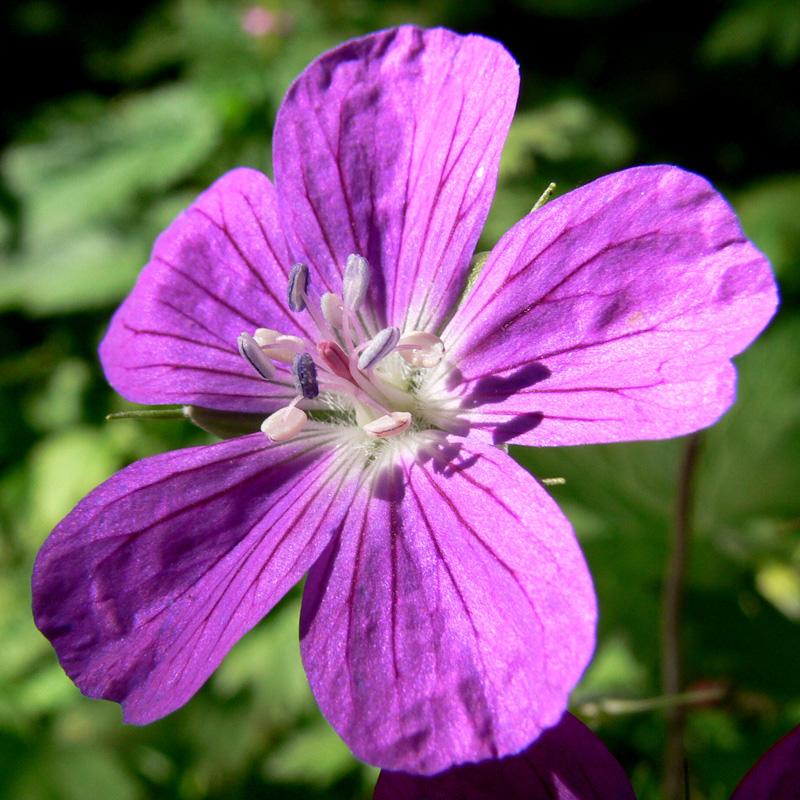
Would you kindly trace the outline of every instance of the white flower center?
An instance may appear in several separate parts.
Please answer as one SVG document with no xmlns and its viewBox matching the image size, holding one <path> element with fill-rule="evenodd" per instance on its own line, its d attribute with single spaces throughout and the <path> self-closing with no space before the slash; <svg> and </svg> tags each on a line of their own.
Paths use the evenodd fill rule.
<svg viewBox="0 0 800 800">
<path fill-rule="evenodd" d="M 298 406 L 305 400 L 314 400 L 320 396 L 324 405 L 347 408 L 368 437 L 375 439 L 400 435 L 413 424 L 419 405 L 415 392 L 419 373 L 438 365 L 444 356 L 444 344 L 437 335 L 424 331 L 402 332 L 392 325 L 375 333 L 368 332 L 358 312 L 364 304 L 369 284 L 370 268 L 365 258 L 352 254 L 345 265 L 342 298 L 326 291 L 317 308 L 308 296 L 309 270 L 306 264 L 296 264 L 289 275 L 288 306 L 296 313 L 308 310 L 319 332 L 319 340 L 315 343 L 303 338 L 260 327 L 252 335 L 244 331 L 238 339 L 240 353 L 263 379 L 272 381 L 277 373 L 273 362 L 290 364 L 297 395 L 288 406 L 277 411 L 264 420 L 261 429 L 272 441 L 285 441 L 298 433 L 307 422 L 307 413 Z"/>
</svg>

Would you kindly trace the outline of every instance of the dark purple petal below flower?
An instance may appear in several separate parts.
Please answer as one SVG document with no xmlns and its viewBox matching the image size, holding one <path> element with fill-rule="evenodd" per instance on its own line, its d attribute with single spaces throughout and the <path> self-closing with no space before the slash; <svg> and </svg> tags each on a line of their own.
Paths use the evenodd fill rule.
<svg viewBox="0 0 800 800">
<path fill-rule="evenodd" d="M 777 303 L 776 287 L 767 261 L 744 236 L 732 210 L 704 179 L 673 166 L 633 168 L 601 179 L 548 203 L 515 226 L 492 251 L 474 288 L 442 335 L 457 369 L 450 377 L 449 387 L 461 395 L 465 417 L 484 437 L 530 445 L 562 445 L 677 436 L 712 424 L 733 401 L 735 373 L 728 360 L 749 345 L 771 318 Z"/>
<path fill-rule="evenodd" d="M 750 770 L 733 793 L 731 800 L 797 800 L 800 796 L 800 727 L 799 725 L 769 749 Z"/>
<path fill-rule="evenodd" d="M 597 736 L 572 715 L 566 713 L 557 725 L 547 730 L 526 750 L 519 754 L 501 759 L 459 766 L 438 775 L 428 777 L 383 771 L 379 777 L 374 794 L 374 800 L 635 800 L 633 789 L 623 770 Z"/>
<path fill-rule="evenodd" d="M 586 666 L 594 647 L 596 608 L 591 578 L 567 519 L 537 482 L 500 449 L 456 441 L 446 446 L 445 459 L 422 460 L 399 456 L 395 466 L 374 467 L 353 503 L 342 531 L 308 575 L 301 617 L 301 649 L 310 684 L 324 714 L 358 758 L 387 769 L 431 774 L 457 764 L 516 753 L 562 717 L 569 693 Z"/>
<path fill-rule="evenodd" d="M 189 699 L 213 671 L 233 644 L 267 613 L 318 557 L 346 512 L 354 486 L 347 473 L 347 460 L 336 460 L 329 434 L 311 426 L 288 444 L 269 444 L 261 433 L 213 445 L 164 454 L 140 461 L 121 471 L 85 498 L 48 538 L 37 557 L 33 578 L 33 608 L 37 626 L 52 641 L 64 669 L 86 695 L 121 702 L 127 722 L 146 723 L 170 713 Z"/>
<path fill-rule="evenodd" d="M 131 294 L 117 311 L 100 348 L 100 356 L 108 380 L 117 391 L 132 402 L 157 405 L 179 403 L 232 411 L 271 412 L 295 396 L 290 377 L 284 369 L 274 381 L 265 382 L 238 352 L 237 339 L 243 331 L 250 333 L 260 327 L 271 327 L 287 334 L 304 335 L 303 319 L 289 313 L 286 301 L 287 276 L 292 263 L 278 218 L 274 189 L 267 178 L 254 170 L 238 169 L 223 176 L 196 200 L 156 241 L 151 258 Z"/>
<path fill-rule="evenodd" d="M 460 292 L 494 193 L 501 150 L 514 112 L 519 82 L 517 66 L 502 45 L 478 36 L 463 37 L 442 29 L 424 31 L 407 25 L 348 42 L 315 60 L 292 85 L 278 115 L 274 136 L 275 179 L 280 199 L 282 217 L 299 253 L 322 274 L 327 289 L 338 292 L 345 262 L 352 252 L 368 258 L 373 270 L 369 292 L 375 330 L 389 325 L 434 331 L 445 318 Z"/>
</svg>

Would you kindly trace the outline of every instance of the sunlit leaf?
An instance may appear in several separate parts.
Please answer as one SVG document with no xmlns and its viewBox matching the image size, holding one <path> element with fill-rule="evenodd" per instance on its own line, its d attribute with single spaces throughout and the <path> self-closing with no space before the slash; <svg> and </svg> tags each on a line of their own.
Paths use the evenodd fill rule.
<svg viewBox="0 0 800 800">
<path fill-rule="evenodd" d="M 35 549 L 50 531 L 74 506 L 81 498 L 115 472 L 121 465 L 122 457 L 110 438 L 102 430 L 88 427 L 79 427 L 46 438 L 32 451 L 29 476 L 29 489 L 30 505 L 23 530 Z"/>
<path fill-rule="evenodd" d="M 14 146 L 3 156 L 3 169 L 11 185 L 23 199 L 25 215 L 25 236 L 31 244 L 63 234 L 91 221 L 125 213 L 128 203 L 141 192 L 163 189 L 187 174 L 209 155 L 218 140 L 218 124 L 211 110 L 201 96 L 188 87 L 175 85 L 132 96 L 110 104 L 88 119 L 63 122 L 45 141 Z"/>
<path fill-rule="evenodd" d="M 800 283 L 800 217 L 796 212 L 800 205 L 800 175 L 794 174 L 778 177 L 759 183 L 737 196 L 735 204 L 745 231 L 769 258 L 778 277 L 786 287 L 797 288 Z"/>
<path fill-rule="evenodd" d="M 532 167 L 535 159 L 544 158 L 553 161 L 572 159 L 587 159 L 601 164 L 607 169 L 623 164 L 631 155 L 634 143 L 632 135 L 621 122 L 601 112 L 584 99 L 577 97 L 564 97 L 540 108 L 517 113 L 512 124 L 501 161 L 501 178 L 527 171 Z"/>
<path fill-rule="evenodd" d="M 2 156 L 3 175 L 22 203 L 22 246 L 0 263 L 0 308 L 19 307 L 41 314 L 83 309 L 117 302 L 131 287 L 137 274 L 147 260 L 153 239 L 162 228 L 163 214 L 154 198 L 140 210 L 142 198 L 170 187 L 193 171 L 211 152 L 219 140 L 219 123 L 205 99 L 187 87 L 178 85 L 154 90 L 106 105 L 96 103 L 76 118 L 60 119 L 43 141 L 13 146 Z"/>
<path fill-rule="evenodd" d="M 715 23 L 703 43 L 701 52 L 709 62 L 716 63 L 738 59 L 753 60 L 763 53 L 768 53 L 779 64 L 788 65 L 796 61 L 800 52 L 800 10 L 795 0 L 752 0 L 728 9 Z"/>
<path fill-rule="evenodd" d="M 319 722 L 299 730 L 291 736 L 271 754 L 264 764 L 264 774 L 272 780 L 289 783 L 301 783 L 310 784 L 323 788 L 328 786 L 354 768 L 357 763 L 347 747 L 326 721 L 320 720 Z"/>
<path fill-rule="evenodd" d="M 316 713 L 316 706 L 311 693 L 300 656 L 298 634 L 300 599 L 295 596 L 273 612 L 234 647 L 215 674 L 213 680 L 214 689 L 223 696 L 230 696 L 243 692 L 251 693 L 260 707 L 260 715 L 277 728 L 296 721 L 303 716 Z"/>
<path fill-rule="evenodd" d="M 778 562 L 770 562 L 759 568 L 756 573 L 755 581 L 758 591 L 779 610 L 792 620 L 800 621 L 800 572 L 791 565 Z"/>
</svg>

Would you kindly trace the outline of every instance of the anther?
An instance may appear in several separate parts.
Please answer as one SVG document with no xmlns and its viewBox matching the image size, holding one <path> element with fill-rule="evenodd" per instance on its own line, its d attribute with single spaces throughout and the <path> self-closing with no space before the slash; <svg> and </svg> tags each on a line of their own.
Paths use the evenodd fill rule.
<svg viewBox="0 0 800 800">
<path fill-rule="evenodd" d="M 335 375 L 348 381 L 352 381 L 349 365 L 349 361 L 343 349 L 338 343 L 330 341 L 323 341 L 318 343 L 317 350 L 325 364 Z"/>
<path fill-rule="evenodd" d="M 295 355 L 292 364 L 292 373 L 297 392 L 307 399 L 312 399 L 318 396 L 319 392 L 316 369 L 312 356 L 308 353 L 300 353 Z"/>
<path fill-rule="evenodd" d="M 359 369 L 364 370 L 371 368 L 376 365 L 379 361 L 392 352 L 400 337 L 399 329 L 395 327 L 389 327 L 380 331 L 369 343 L 361 353 L 358 360 L 358 365 Z"/>
<path fill-rule="evenodd" d="M 371 438 L 383 438 L 399 434 L 406 430 L 410 426 L 412 415 L 408 412 L 395 412 L 383 416 L 364 425 L 363 429 Z"/>
<path fill-rule="evenodd" d="M 343 297 L 344 303 L 350 310 L 357 310 L 363 305 L 369 285 L 370 269 L 368 261 L 359 255 L 353 254 L 348 257 L 345 267 L 343 283 Z"/>
<path fill-rule="evenodd" d="M 305 412 L 295 406 L 291 405 L 289 407 L 281 409 L 265 419 L 261 425 L 261 431 L 273 441 L 280 442 L 288 440 L 295 436 L 303 428 L 307 421 L 307 416 Z"/>
<path fill-rule="evenodd" d="M 303 339 L 292 335 L 284 335 L 268 328 L 258 328 L 254 334 L 254 338 L 266 356 L 283 363 L 292 363 L 295 355 L 305 350 L 306 345 Z"/>
<path fill-rule="evenodd" d="M 397 348 L 403 358 L 412 365 L 427 368 L 434 367 L 440 363 L 444 355 L 444 344 L 440 338 L 434 334 L 423 331 L 412 331 L 401 336 L 398 342 Z"/>
<path fill-rule="evenodd" d="M 342 300 L 336 294 L 329 292 L 325 292 L 322 296 L 320 303 L 323 315 L 328 324 L 332 328 L 338 328 L 342 326 L 343 317 Z"/>
<path fill-rule="evenodd" d="M 239 351 L 242 356 L 264 380 L 269 380 L 275 377 L 276 373 L 275 367 L 254 338 L 249 333 L 243 332 L 237 339 Z"/>
<path fill-rule="evenodd" d="M 289 307 L 292 311 L 297 312 L 304 310 L 306 306 L 304 296 L 307 292 L 309 276 L 309 268 L 307 264 L 302 263 L 298 263 L 293 266 L 289 276 L 288 291 L 288 303 Z"/>
</svg>

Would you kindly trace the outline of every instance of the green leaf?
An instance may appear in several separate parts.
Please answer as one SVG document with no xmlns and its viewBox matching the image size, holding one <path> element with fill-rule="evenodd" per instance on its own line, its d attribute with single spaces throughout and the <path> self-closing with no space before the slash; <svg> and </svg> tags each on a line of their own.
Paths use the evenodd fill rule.
<svg viewBox="0 0 800 800">
<path fill-rule="evenodd" d="M 50 377 L 44 390 L 30 401 L 24 409 L 26 416 L 33 426 L 41 430 L 48 430 L 60 428 L 79 422 L 83 409 L 83 395 L 90 379 L 91 369 L 85 361 L 75 358 L 67 358 L 57 364 Z"/>
<path fill-rule="evenodd" d="M 119 756 L 112 748 L 93 741 L 90 747 L 76 747 L 57 754 L 48 760 L 48 769 L 49 779 L 60 800 L 135 800 L 141 796 L 141 788 Z"/>
<path fill-rule="evenodd" d="M 84 496 L 113 474 L 122 464 L 122 457 L 113 440 L 104 429 L 78 427 L 43 439 L 31 452 L 28 483 L 29 489 L 29 509 L 19 529 L 24 532 L 28 545 L 35 549 L 50 531 L 75 505 Z"/>
<path fill-rule="evenodd" d="M 518 112 L 513 121 L 503 153 L 500 168 L 501 180 L 530 171 L 534 159 L 541 158 L 551 161 L 565 161 L 571 159 L 585 159 L 593 162 L 595 170 L 609 169 L 627 162 L 632 152 L 634 143 L 632 135 L 622 123 L 599 110 L 583 98 L 572 96 L 558 99 L 535 110 Z"/>
<path fill-rule="evenodd" d="M 701 46 L 701 54 L 709 62 L 714 64 L 735 60 L 755 60 L 761 53 L 769 53 L 778 64 L 789 65 L 795 62 L 800 54 L 800 10 L 795 0 L 752 0 L 727 11 L 716 21 Z"/>
<path fill-rule="evenodd" d="M 60 119 L 46 140 L 12 147 L 3 155 L 2 170 L 9 185 L 21 199 L 23 240 L 20 249 L 0 263 L 0 308 L 21 307 L 37 314 L 59 313 L 112 304 L 126 294 L 147 259 L 154 239 L 169 219 L 189 202 L 185 193 L 159 202 L 153 197 L 191 174 L 210 154 L 219 141 L 219 122 L 207 102 L 186 86 L 169 86 L 88 110 L 77 119 Z"/>
<path fill-rule="evenodd" d="M 776 321 L 765 334 L 737 359 L 738 378 L 738 397 L 731 410 L 705 434 L 705 444 L 701 453 L 698 476 L 696 526 L 699 530 L 714 534 L 720 543 L 750 545 L 763 551 L 768 539 L 773 543 L 782 538 L 793 539 L 792 531 L 783 526 L 800 515 L 800 462 L 797 457 L 800 447 L 800 362 L 797 357 L 800 347 L 800 318 L 785 316 Z"/>
<path fill-rule="evenodd" d="M 296 596 L 287 600 L 269 614 L 266 619 L 234 646 L 214 675 L 213 686 L 215 692 L 224 697 L 247 692 L 252 694 L 260 707 L 260 713 L 276 730 L 314 712 L 316 708 L 300 657 L 298 634 L 300 599 Z"/>
<path fill-rule="evenodd" d="M 270 754 L 264 765 L 265 776 L 269 779 L 280 782 L 309 784 L 319 788 L 326 788 L 355 768 L 357 763 L 347 747 L 326 721 L 320 721 L 294 732 L 285 742 Z"/>
<path fill-rule="evenodd" d="M 2 167 L 10 185 L 21 197 L 24 203 L 26 236 L 32 244 L 43 239 L 50 240 L 94 220 L 127 214 L 130 201 L 141 193 L 165 189 L 187 175 L 212 152 L 219 138 L 218 123 L 206 101 L 189 87 L 174 85 L 127 97 L 103 106 L 85 119 L 61 121 L 46 141 L 14 146 L 4 154 Z"/>
<path fill-rule="evenodd" d="M 800 216 L 796 213 L 800 204 L 800 175 L 795 174 L 776 177 L 757 184 L 736 197 L 735 206 L 746 233 L 770 260 L 777 276 L 786 288 L 797 289 L 800 285 L 800 272 L 797 268 L 800 263 Z"/>
<path fill-rule="evenodd" d="M 574 18 L 601 16 L 602 17 L 616 15 L 643 2 L 643 0 L 521 0 L 521 4 L 536 13 L 548 16 Z"/>
</svg>

